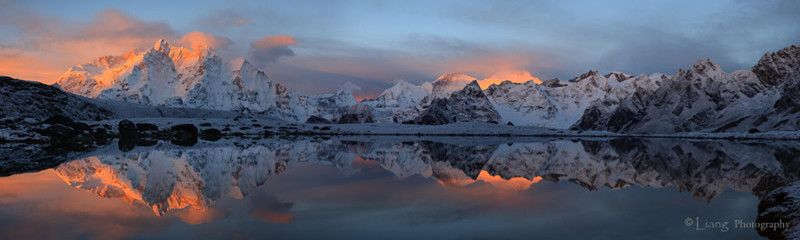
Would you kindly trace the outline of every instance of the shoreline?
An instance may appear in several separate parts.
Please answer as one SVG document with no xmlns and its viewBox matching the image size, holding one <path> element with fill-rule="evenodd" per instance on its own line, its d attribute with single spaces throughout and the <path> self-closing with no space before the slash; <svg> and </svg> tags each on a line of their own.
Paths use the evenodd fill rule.
<svg viewBox="0 0 800 240">
<path fill-rule="evenodd" d="M 240 118 L 216 118 L 212 119 L 194 118 L 137 118 L 90 121 L 83 122 L 94 128 L 103 128 L 108 131 L 112 138 L 118 138 L 118 123 L 123 120 L 129 120 L 137 124 L 152 124 L 163 130 L 179 124 L 192 124 L 200 130 L 209 129 L 216 129 L 221 131 L 223 137 L 264 138 L 276 136 L 318 136 L 322 137 L 339 136 L 385 136 L 408 137 L 481 137 L 504 138 L 565 138 L 576 139 L 599 138 L 642 138 L 665 139 L 706 140 L 750 141 L 800 141 L 800 131 L 780 131 L 753 133 L 725 133 L 689 132 L 666 134 L 635 134 L 615 133 L 603 131 L 583 131 L 524 126 L 512 126 L 488 123 L 457 123 L 441 125 L 417 125 L 394 123 L 327 124 L 316 124 L 294 123 L 274 119 L 256 118 Z M 0 143 L 41 145 L 49 143 L 49 139 L 41 136 L 18 138 L 8 138 L 3 136 L 11 136 L 19 132 L 34 132 L 34 127 L 47 128 L 47 123 L 14 129 L 4 128 L 0 130 Z"/>
</svg>

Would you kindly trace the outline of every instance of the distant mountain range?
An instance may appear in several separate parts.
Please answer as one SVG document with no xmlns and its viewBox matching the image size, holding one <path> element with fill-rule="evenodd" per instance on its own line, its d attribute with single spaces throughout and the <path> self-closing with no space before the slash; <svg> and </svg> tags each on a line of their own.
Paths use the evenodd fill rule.
<svg viewBox="0 0 800 240">
<path fill-rule="evenodd" d="M 766 53 L 753 68 L 727 73 L 710 60 L 697 61 L 690 69 L 677 71 L 674 75 L 655 74 L 635 76 L 617 72 L 603 74 L 593 70 L 567 81 L 556 79 L 541 81 L 524 71 L 507 75 L 518 82 L 505 81 L 482 88 L 476 78 L 460 73 L 446 73 L 434 81 L 417 85 L 401 81 L 374 98 L 357 102 L 349 92 L 343 90 L 333 93 L 309 96 L 289 89 L 270 80 L 266 74 L 242 58 L 226 62 L 207 46 L 192 50 L 172 45 L 161 39 L 148 51 L 132 51 L 120 56 L 106 56 L 89 63 L 72 67 L 57 80 L 57 85 L 65 91 L 91 98 L 108 99 L 155 106 L 180 107 L 263 114 L 295 122 L 330 122 L 337 123 L 392 122 L 418 124 L 443 124 L 455 122 L 483 122 L 580 130 L 601 130 L 623 133 L 665 133 L 698 131 L 711 132 L 751 132 L 800 129 L 800 122 L 795 121 L 800 111 L 800 47 L 794 45 L 773 53 Z M 523 78 L 532 78 L 525 82 L 519 82 Z"/>
</svg>

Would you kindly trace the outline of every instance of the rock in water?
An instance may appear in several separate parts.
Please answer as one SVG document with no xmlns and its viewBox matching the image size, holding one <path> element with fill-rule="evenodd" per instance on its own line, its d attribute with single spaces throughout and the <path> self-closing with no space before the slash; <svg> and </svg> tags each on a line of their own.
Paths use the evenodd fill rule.
<svg viewBox="0 0 800 240">
<path fill-rule="evenodd" d="M 95 129 L 92 132 L 96 142 L 99 145 L 105 145 L 107 142 L 108 138 L 108 134 L 106 130 L 107 129 L 101 128 L 103 127 L 99 127 Z"/>
<path fill-rule="evenodd" d="M 170 128 L 171 138 L 170 140 L 173 144 L 185 146 L 192 146 L 197 143 L 198 137 L 198 131 L 197 127 L 192 124 L 180 124 L 182 125 L 177 125 Z"/>
<path fill-rule="evenodd" d="M 129 120 L 123 120 L 118 123 L 119 139 L 118 145 L 120 150 L 126 152 L 131 150 L 135 147 L 138 140 L 138 134 L 137 129 L 135 124 Z"/>
<path fill-rule="evenodd" d="M 205 129 L 200 132 L 200 139 L 210 141 L 215 141 L 219 140 L 222 136 L 222 134 L 219 130 L 215 129 L 211 128 L 213 129 Z"/>
<path fill-rule="evenodd" d="M 138 135 L 137 128 L 136 124 L 135 124 L 129 120 L 123 120 L 119 122 L 118 127 L 119 134 L 120 139 L 138 139 Z"/>
</svg>

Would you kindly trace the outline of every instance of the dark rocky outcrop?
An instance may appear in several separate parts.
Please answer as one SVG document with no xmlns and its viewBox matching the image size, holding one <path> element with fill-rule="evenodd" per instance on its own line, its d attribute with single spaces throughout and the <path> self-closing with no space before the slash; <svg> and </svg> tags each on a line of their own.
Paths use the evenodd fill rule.
<svg viewBox="0 0 800 240">
<path fill-rule="evenodd" d="M 566 84 L 562 83 L 561 83 L 560 79 L 556 78 L 548 80 L 547 80 L 541 83 L 542 86 L 545 86 L 550 88 L 554 88 L 567 86 Z"/>
<path fill-rule="evenodd" d="M 211 128 L 213 129 L 203 129 L 200 133 L 199 138 L 203 140 L 211 141 L 215 141 L 219 140 L 222 136 L 222 132 L 216 129 Z"/>
<path fill-rule="evenodd" d="M 56 115 L 47 119 L 42 122 L 46 127 L 43 129 L 34 129 L 33 131 L 38 133 L 48 138 L 50 147 L 60 149 L 67 151 L 79 151 L 88 149 L 94 146 L 96 139 L 92 129 L 88 124 L 74 121 L 68 117 L 60 115 Z M 98 140 L 98 145 L 105 144 L 105 139 Z"/>
<path fill-rule="evenodd" d="M 758 216 L 755 223 L 762 224 L 773 224 L 778 223 L 778 226 L 772 227 L 768 225 L 764 227 L 755 227 L 756 231 L 762 236 L 772 239 L 797 239 L 800 235 L 800 207 L 800 182 L 796 182 L 788 186 L 778 188 L 763 197 L 759 203 L 758 208 Z"/>
<path fill-rule="evenodd" d="M 318 116 L 312 116 L 308 118 L 305 123 L 308 124 L 331 124 L 333 123 L 329 120 Z"/>
<path fill-rule="evenodd" d="M 10 77 L 0 76 L 0 119 L 22 116 L 28 117 L 40 121 L 47 119 L 55 121 L 47 124 L 63 124 L 66 119 L 82 121 L 87 120 L 99 120 L 111 118 L 112 113 L 108 110 L 100 107 L 86 99 L 63 91 L 57 87 L 35 82 L 14 79 Z"/>
<path fill-rule="evenodd" d="M 794 45 L 772 53 L 766 53 L 752 69 L 727 73 L 719 66 L 708 60 L 700 60 L 687 70 L 679 70 L 668 79 L 663 80 L 656 90 L 638 89 L 629 97 L 622 99 L 617 105 L 609 101 L 600 101 L 587 108 L 582 117 L 572 128 L 579 130 L 602 130 L 623 133 L 667 133 L 700 131 L 713 132 L 736 132 L 793 131 L 800 129 L 800 122 L 793 120 L 800 117 L 800 47 Z"/>
<path fill-rule="evenodd" d="M 192 146 L 196 144 L 198 140 L 198 128 L 192 124 L 182 124 L 180 125 L 176 125 L 170 128 L 170 136 L 171 136 L 170 140 L 173 144 L 185 146 Z"/>
<path fill-rule="evenodd" d="M 426 125 L 438 125 L 459 122 L 500 122 L 500 117 L 485 94 L 481 89 L 477 81 L 473 81 L 461 90 L 454 92 L 447 98 L 438 98 L 433 100 L 430 105 L 419 117 L 414 120 L 414 123 Z"/>
<path fill-rule="evenodd" d="M 358 105 L 350 106 L 345 113 L 341 116 L 337 122 L 337 124 L 344 124 L 367 123 L 374 123 L 373 115 L 371 111 L 367 105 L 360 104 Z"/>
<path fill-rule="evenodd" d="M 139 137 L 137 129 L 136 124 L 135 124 L 129 120 L 121 120 L 118 125 L 119 139 L 118 143 L 120 151 L 129 151 L 133 149 L 136 145 L 138 141 Z"/>
</svg>

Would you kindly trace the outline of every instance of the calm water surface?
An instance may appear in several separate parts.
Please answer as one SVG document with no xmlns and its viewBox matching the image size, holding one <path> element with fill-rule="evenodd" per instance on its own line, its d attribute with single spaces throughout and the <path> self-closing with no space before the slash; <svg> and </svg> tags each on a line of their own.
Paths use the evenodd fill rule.
<svg viewBox="0 0 800 240">
<path fill-rule="evenodd" d="M 755 229 L 736 227 L 735 221 L 754 222 L 758 213 L 759 196 L 769 189 L 767 179 L 797 180 L 792 145 L 773 143 L 630 139 L 566 140 L 562 139 L 436 138 L 362 138 L 347 139 L 234 139 L 217 142 L 202 142 L 192 147 L 180 147 L 166 143 L 137 147 L 127 152 L 119 151 L 114 143 L 91 152 L 68 155 L 72 160 L 37 169 L 5 164 L 3 171 L 7 176 L 0 178 L 0 230 L 5 239 L 284 239 L 290 238 L 423 239 L 755 239 L 760 237 Z M 705 226 L 716 222 L 728 222 L 727 230 Z M 4 152 L 24 164 L 26 154 Z"/>
</svg>

